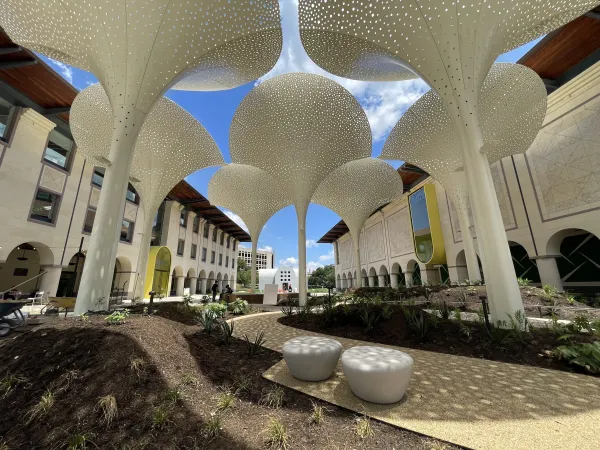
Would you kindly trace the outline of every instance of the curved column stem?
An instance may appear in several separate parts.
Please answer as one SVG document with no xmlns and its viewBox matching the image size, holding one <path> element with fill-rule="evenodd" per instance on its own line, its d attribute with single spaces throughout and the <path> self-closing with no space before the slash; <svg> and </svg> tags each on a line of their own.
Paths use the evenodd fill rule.
<svg viewBox="0 0 600 450">
<path fill-rule="evenodd" d="M 479 245 L 484 257 L 484 271 L 491 315 L 494 322 L 507 320 L 509 314 L 513 315 L 518 311 L 524 314 L 524 310 L 500 209 L 487 156 L 482 149 L 483 143 L 476 115 L 477 111 L 473 110 L 471 114 L 463 110 L 463 118 L 467 125 L 461 123 L 458 127 L 462 142 L 466 176 L 467 176 L 469 197 L 473 206 L 474 218 L 477 228 Z"/>
<path fill-rule="evenodd" d="M 298 238 L 299 272 L 299 306 L 305 306 L 307 299 L 307 289 L 306 266 L 306 222 L 307 206 L 300 207 L 296 206 L 296 209 L 298 221 Z"/>
<path fill-rule="evenodd" d="M 251 268 L 251 287 L 250 292 L 253 293 L 255 292 L 256 281 L 257 269 L 257 239 L 253 238 L 252 241 L 252 245 Z"/>
<path fill-rule="evenodd" d="M 360 245 L 360 231 L 357 233 L 352 233 L 352 237 L 355 255 L 356 275 L 356 287 L 363 287 L 363 283 L 361 270 Z M 356 238 L 355 235 L 359 235 Z"/>
<path fill-rule="evenodd" d="M 111 165 L 106 168 L 101 192 L 79 290 L 75 308 L 75 314 L 81 314 L 91 310 L 106 310 L 108 307 L 116 255 L 125 203 L 125 198 L 129 180 L 130 167 L 138 134 L 147 114 L 132 108 L 126 108 L 120 105 L 113 105 L 113 118 L 114 126 L 110 154 Z"/>
<path fill-rule="evenodd" d="M 149 218 L 149 214 L 146 214 L 146 219 L 141 239 L 136 270 L 137 282 L 133 298 L 138 297 L 142 300 L 150 295 L 148 292 L 144 292 L 147 269 L 147 265 L 151 241 L 152 237 L 153 219 Z"/>
<path fill-rule="evenodd" d="M 460 208 L 457 212 L 460 225 L 468 273 L 470 280 L 481 280 L 481 275 L 477 258 L 473 237 L 470 228 L 470 222 L 466 208 Z"/>
</svg>

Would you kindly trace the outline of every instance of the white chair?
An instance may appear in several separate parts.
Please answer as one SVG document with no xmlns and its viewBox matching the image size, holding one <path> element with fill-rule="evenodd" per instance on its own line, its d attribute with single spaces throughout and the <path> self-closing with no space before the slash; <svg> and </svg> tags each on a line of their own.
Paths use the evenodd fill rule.
<svg viewBox="0 0 600 450">
<path fill-rule="evenodd" d="M 31 300 L 33 305 L 35 305 L 38 300 L 40 305 L 44 304 L 48 302 L 48 293 L 43 291 L 38 291 L 33 298 L 29 298 L 26 300 Z"/>
<path fill-rule="evenodd" d="M 287 341 L 283 347 L 283 355 L 291 374 L 296 378 L 305 381 L 320 381 L 329 378 L 333 373 L 337 365 L 342 348 L 342 345 L 337 341 L 327 338 L 312 336 L 302 336 Z"/>
<path fill-rule="evenodd" d="M 413 360 L 411 356 L 400 351 L 386 348 L 370 346 L 357 346 L 344 352 L 341 359 L 344 374 L 354 394 L 358 397 L 369 402 L 380 404 L 388 404 L 400 401 L 407 390 L 413 371 Z"/>
</svg>

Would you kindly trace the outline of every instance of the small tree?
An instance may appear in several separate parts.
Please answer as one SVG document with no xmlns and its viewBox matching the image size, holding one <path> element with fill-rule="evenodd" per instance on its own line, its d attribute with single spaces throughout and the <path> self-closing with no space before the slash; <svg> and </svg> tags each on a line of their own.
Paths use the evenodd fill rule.
<svg viewBox="0 0 600 450">
<path fill-rule="evenodd" d="M 244 286 L 249 286 L 251 278 L 251 273 L 247 263 L 243 258 L 238 258 L 237 263 L 237 281 Z"/>
<path fill-rule="evenodd" d="M 309 278 L 308 282 L 309 286 L 322 287 L 328 287 L 335 286 L 335 269 L 334 265 L 329 265 L 324 267 L 320 267 L 313 271 Z"/>
</svg>

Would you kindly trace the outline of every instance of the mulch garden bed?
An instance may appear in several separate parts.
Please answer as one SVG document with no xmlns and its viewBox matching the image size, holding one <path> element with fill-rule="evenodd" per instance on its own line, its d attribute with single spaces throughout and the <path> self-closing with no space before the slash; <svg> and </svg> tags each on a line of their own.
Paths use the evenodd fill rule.
<svg viewBox="0 0 600 450">
<path fill-rule="evenodd" d="M 250 356 L 245 342 L 236 339 L 228 346 L 222 344 L 217 336 L 200 332 L 199 328 L 161 317 L 133 315 L 122 325 L 108 326 L 101 315 L 92 315 L 86 321 L 79 318 L 55 319 L 44 325 L 0 339 L 0 387 L 12 374 L 19 377 L 12 390 L 0 393 L 0 449 L 49 449 L 76 448 L 125 449 L 258 449 L 267 447 L 265 430 L 271 417 L 278 418 L 287 428 L 290 449 L 450 449 L 456 447 L 372 420 L 373 436 L 362 439 L 355 434 L 356 414 L 327 404 L 324 424 L 315 425 L 309 421 L 313 408 L 313 398 L 283 387 L 283 405 L 276 409 L 263 405 L 260 398 L 277 386 L 260 375 L 282 358 L 279 353 L 264 349 L 257 355 Z M 99 397 L 114 395 L 118 408 L 117 417 L 109 424 L 103 423 Z M 238 390 L 234 406 L 225 412 L 217 412 L 218 397 L 223 391 L 233 387 Z M 27 420 L 31 410 L 48 391 L 54 402 L 43 415 Z M 220 416 L 219 436 L 210 437 L 207 424 Z M 157 420 L 162 414 L 166 420 Z"/>
<path fill-rule="evenodd" d="M 328 323 L 323 314 L 303 314 L 286 315 L 277 320 L 284 325 L 309 331 L 358 340 L 443 353 L 547 368 L 566 371 L 575 371 L 574 367 L 564 362 L 548 357 L 548 352 L 565 342 L 557 340 L 557 335 L 550 329 L 531 328 L 529 336 L 524 336 L 522 342 L 508 339 L 499 345 L 491 340 L 483 323 L 463 321 L 463 326 L 454 320 L 444 320 L 440 318 L 436 327 L 430 326 L 429 331 L 425 338 L 417 337 L 415 333 L 408 325 L 402 308 L 398 305 L 389 305 L 393 312 L 388 320 L 383 320 L 370 332 L 366 334 L 364 324 L 360 319 L 359 307 L 354 305 L 346 313 L 341 305 L 336 307 L 335 319 Z M 580 335 L 577 342 L 590 342 L 597 339 L 590 335 Z M 468 336 L 464 331 L 464 326 L 469 329 Z"/>
</svg>

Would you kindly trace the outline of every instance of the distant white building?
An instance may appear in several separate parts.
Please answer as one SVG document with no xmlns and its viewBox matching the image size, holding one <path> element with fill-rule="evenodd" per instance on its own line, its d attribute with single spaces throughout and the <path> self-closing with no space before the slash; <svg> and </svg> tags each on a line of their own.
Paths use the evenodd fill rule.
<svg viewBox="0 0 600 450">
<path fill-rule="evenodd" d="M 261 250 L 257 250 L 257 269 L 273 269 L 274 265 L 275 253 L 272 251 Z M 251 267 L 252 253 L 251 248 L 239 247 L 238 253 L 238 257 L 244 259 L 248 266 Z"/>
<path fill-rule="evenodd" d="M 288 291 L 291 284 L 293 292 L 298 292 L 298 283 L 299 273 L 298 269 L 284 266 L 277 269 L 259 269 L 259 290 L 264 291 L 265 284 L 276 284 L 280 290 Z"/>
</svg>

